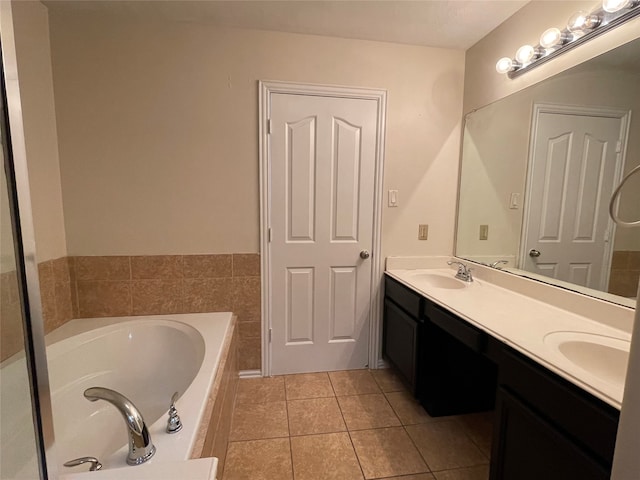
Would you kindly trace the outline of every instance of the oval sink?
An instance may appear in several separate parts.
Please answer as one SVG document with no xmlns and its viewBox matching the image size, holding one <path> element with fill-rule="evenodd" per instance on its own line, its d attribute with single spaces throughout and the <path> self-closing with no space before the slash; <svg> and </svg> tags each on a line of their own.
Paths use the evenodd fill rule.
<svg viewBox="0 0 640 480">
<path fill-rule="evenodd" d="M 576 366 L 593 376 L 607 383 L 619 386 L 624 385 L 629 355 L 630 342 L 624 339 L 580 332 L 554 332 L 545 336 L 544 342 L 556 349 L 559 353 Z"/>
<path fill-rule="evenodd" d="M 451 277 L 433 273 L 416 272 L 410 275 L 412 279 L 417 282 L 424 282 L 432 287 L 446 289 L 460 289 L 465 288 L 465 283 L 456 279 L 452 276 Z"/>
</svg>

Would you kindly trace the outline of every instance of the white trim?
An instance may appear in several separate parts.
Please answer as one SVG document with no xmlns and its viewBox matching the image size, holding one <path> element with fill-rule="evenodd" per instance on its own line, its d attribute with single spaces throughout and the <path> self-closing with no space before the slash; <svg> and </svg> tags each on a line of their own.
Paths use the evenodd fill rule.
<svg viewBox="0 0 640 480">
<path fill-rule="evenodd" d="M 261 378 L 262 376 L 262 371 L 258 369 L 253 369 L 255 370 L 243 370 L 239 371 L 238 376 L 240 379 L 255 378 Z"/>
<path fill-rule="evenodd" d="M 383 173 L 386 127 L 386 103 L 387 91 L 382 89 L 293 83 L 274 81 L 259 81 L 259 154 L 260 176 L 260 247 L 262 274 L 261 279 L 262 303 L 262 371 L 265 376 L 271 375 L 271 352 L 268 332 L 271 325 L 270 285 L 268 281 L 270 273 L 268 230 L 270 226 L 270 197 L 269 192 L 270 178 L 269 139 L 267 125 L 270 114 L 270 96 L 274 93 L 375 100 L 377 104 L 377 123 L 374 198 L 373 237 L 371 260 L 372 264 L 370 311 L 369 360 L 368 365 L 378 369 L 381 356 L 381 341 L 382 281 L 383 277 L 382 262 L 382 243 Z"/>
<path fill-rule="evenodd" d="M 519 268 L 524 269 L 526 258 L 525 244 L 527 238 L 530 213 L 530 197 L 532 185 L 532 161 L 537 133 L 539 118 L 542 113 L 573 115 L 612 118 L 621 119 L 620 132 L 621 152 L 617 154 L 613 186 L 617 185 L 622 177 L 626 160 L 626 152 L 628 143 L 631 114 L 631 110 L 625 110 L 606 107 L 546 104 L 542 103 L 535 103 L 533 107 L 528 154 L 523 217 L 518 256 L 517 254 Z M 608 228 L 610 232 L 610 241 L 606 244 L 603 256 L 603 263 L 601 271 L 601 283 L 608 284 L 608 275 L 612 260 L 615 231 L 615 225 L 611 218 L 608 218 Z"/>
</svg>

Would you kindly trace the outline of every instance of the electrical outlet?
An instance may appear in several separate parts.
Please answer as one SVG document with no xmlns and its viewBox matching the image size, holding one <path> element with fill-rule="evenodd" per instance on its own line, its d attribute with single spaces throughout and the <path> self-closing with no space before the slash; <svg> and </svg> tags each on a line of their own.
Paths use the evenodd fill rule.
<svg viewBox="0 0 640 480">
<path fill-rule="evenodd" d="M 488 230 L 489 226 L 487 225 L 480 225 L 479 236 L 479 240 L 487 240 L 488 238 Z"/>
<path fill-rule="evenodd" d="M 418 236 L 418 240 L 427 240 L 428 238 L 428 224 L 419 224 Z"/>
</svg>

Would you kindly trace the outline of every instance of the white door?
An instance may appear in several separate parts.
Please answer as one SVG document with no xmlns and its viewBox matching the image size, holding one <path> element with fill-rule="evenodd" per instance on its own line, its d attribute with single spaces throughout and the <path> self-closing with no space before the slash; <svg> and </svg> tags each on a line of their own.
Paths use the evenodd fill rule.
<svg viewBox="0 0 640 480">
<path fill-rule="evenodd" d="M 608 215 L 608 204 L 619 167 L 623 123 L 622 118 L 541 112 L 537 118 L 536 134 L 532 140 L 533 144 L 527 196 L 529 214 L 522 256 L 523 269 L 590 288 L 606 290 L 610 259 L 609 239 L 613 228 Z"/>
<path fill-rule="evenodd" d="M 368 365 L 371 280 L 371 258 L 365 258 L 372 248 L 374 199 L 375 158 L 377 134 L 377 102 L 372 100 L 272 93 L 270 125 L 270 216 L 271 240 L 269 244 L 271 325 L 271 374 L 277 374 L 363 368 Z"/>
</svg>

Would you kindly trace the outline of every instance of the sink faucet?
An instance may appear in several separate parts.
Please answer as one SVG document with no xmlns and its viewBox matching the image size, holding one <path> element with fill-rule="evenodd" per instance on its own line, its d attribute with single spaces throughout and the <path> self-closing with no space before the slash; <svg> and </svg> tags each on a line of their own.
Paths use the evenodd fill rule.
<svg viewBox="0 0 640 480">
<path fill-rule="evenodd" d="M 496 269 L 500 270 L 503 268 L 499 265 L 504 264 L 508 264 L 508 261 L 506 260 L 499 260 L 490 264 L 489 266 Z"/>
<path fill-rule="evenodd" d="M 129 450 L 127 461 L 128 465 L 138 465 L 143 463 L 150 459 L 155 453 L 155 447 L 152 442 L 147 427 L 141 414 L 132 402 L 124 396 L 116 391 L 101 387 L 93 387 L 85 390 L 84 395 L 88 400 L 94 402 L 98 400 L 104 400 L 112 404 L 122 415 L 125 421 L 127 428 L 129 440 Z"/>
<path fill-rule="evenodd" d="M 448 261 L 447 263 L 448 265 L 457 264 L 458 268 L 455 277 L 466 282 L 472 282 L 473 280 L 471 271 L 472 269 L 463 263 L 456 261 Z"/>
</svg>

